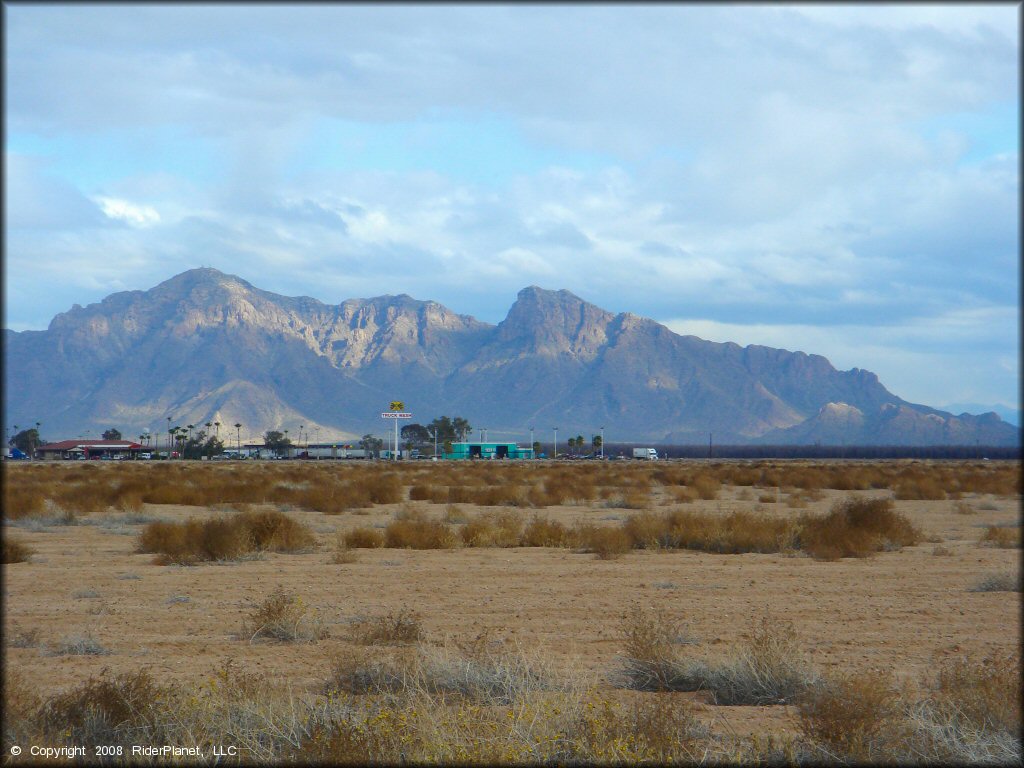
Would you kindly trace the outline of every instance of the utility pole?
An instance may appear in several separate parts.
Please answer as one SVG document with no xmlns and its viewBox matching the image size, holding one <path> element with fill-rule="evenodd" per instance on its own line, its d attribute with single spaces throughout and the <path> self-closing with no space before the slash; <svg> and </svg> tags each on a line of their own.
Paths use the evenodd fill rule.
<svg viewBox="0 0 1024 768">
<path fill-rule="evenodd" d="M 536 457 L 534 450 L 535 441 L 534 440 L 534 427 L 532 424 L 530 427 L 530 443 L 531 457 L 535 459 Z"/>
<path fill-rule="evenodd" d="M 553 458 L 557 458 L 557 437 L 558 427 L 554 425 L 553 429 L 554 433 L 554 441 Z"/>
<path fill-rule="evenodd" d="M 712 457 L 713 445 L 712 441 L 713 433 L 709 431 L 709 445 L 708 458 L 711 459 Z"/>
</svg>

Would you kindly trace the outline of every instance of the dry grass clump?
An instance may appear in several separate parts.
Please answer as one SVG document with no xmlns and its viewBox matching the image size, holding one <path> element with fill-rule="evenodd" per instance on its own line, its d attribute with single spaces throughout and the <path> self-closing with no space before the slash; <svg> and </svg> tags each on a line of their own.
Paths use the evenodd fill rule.
<svg viewBox="0 0 1024 768">
<path fill-rule="evenodd" d="M 892 748 L 906 737 L 898 695 L 889 677 L 872 673 L 859 675 L 839 674 L 808 688 L 798 697 L 797 704 L 801 734 L 828 757 L 845 762 L 877 762 L 892 754 Z"/>
<path fill-rule="evenodd" d="M 105 670 L 100 677 L 93 677 L 81 684 L 42 703 L 34 713 L 38 735 L 47 743 L 71 743 L 84 745 L 89 751 L 99 745 L 142 743 L 175 743 L 169 737 L 172 724 L 166 716 L 165 708 L 175 700 L 177 692 L 174 687 L 157 683 L 149 672 L 144 670 L 112 676 Z"/>
<path fill-rule="evenodd" d="M 682 620 L 672 617 L 662 609 L 649 611 L 639 606 L 635 606 L 622 616 L 620 627 L 624 640 L 622 665 L 612 676 L 615 683 L 622 687 L 644 691 L 664 691 L 679 690 L 681 665 L 677 645 L 682 644 L 691 644 L 695 642 Z"/>
<path fill-rule="evenodd" d="M 525 653 L 518 647 L 510 650 L 490 648 L 490 644 L 471 644 L 467 651 L 456 643 L 446 642 L 440 647 L 417 647 L 414 651 L 389 655 L 361 652 L 357 650 L 343 652 L 335 657 L 325 687 L 327 693 L 340 692 L 355 695 L 383 696 L 393 701 L 409 696 L 428 709 L 435 709 L 460 701 L 478 702 L 486 706 L 508 705 L 540 692 L 566 689 L 567 683 L 541 659 Z"/>
<path fill-rule="evenodd" d="M 578 521 L 574 527 L 571 535 L 574 546 L 583 552 L 594 553 L 599 560 L 614 560 L 629 552 L 633 548 L 631 539 L 621 527 L 615 526 L 601 526 L 586 522 Z"/>
<path fill-rule="evenodd" d="M 339 536 L 330 557 L 330 563 L 339 565 L 344 564 L 350 564 L 358 561 L 358 554 L 346 544 L 343 536 Z"/>
<path fill-rule="evenodd" d="M 1019 572 L 1015 575 L 1009 572 L 989 574 L 976 582 L 968 591 L 975 592 L 999 592 L 1004 591 L 1021 592 L 1024 580 L 1024 576 Z"/>
<path fill-rule="evenodd" d="M 689 690 L 707 689 L 711 692 L 715 703 L 725 705 L 754 705 L 789 704 L 817 680 L 817 674 L 807 661 L 797 641 L 792 622 L 775 620 L 766 616 L 760 619 L 749 639 L 732 659 L 713 666 L 700 662 L 692 663 L 683 670 L 680 678 Z"/>
<path fill-rule="evenodd" d="M 494 510 L 483 512 L 469 519 L 461 529 L 459 535 L 464 545 L 472 547 L 496 547 L 503 548 L 520 546 L 524 523 L 521 514 L 511 510 L 505 511 Z"/>
<path fill-rule="evenodd" d="M 569 545 L 570 539 L 570 533 L 568 528 L 558 521 L 553 521 L 535 514 L 526 525 L 522 535 L 522 545 L 533 547 L 564 547 Z"/>
<path fill-rule="evenodd" d="M 253 609 L 243 623 L 240 635 L 251 643 L 257 639 L 266 639 L 284 642 L 303 642 L 314 643 L 327 636 L 327 632 L 319 616 L 311 612 L 300 597 L 279 586 Z"/>
<path fill-rule="evenodd" d="M 24 562 L 28 562 L 31 556 L 35 551 L 34 549 L 19 539 L 11 538 L 5 535 L 3 538 L 2 549 L 2 564 L 10 564 Z"/>
<path fill-rule="evenodd" d="M 192 518 L 183 523 L 157 521 L 147 524 L 139 536 L 137 551 L 158 554 L 157 562 L 161 564 L 191 564 L 202 561 L 235 560 L 259 551 L 294 552 L 306 550 L 315 542 L 315 535 L 305 526 L 277 510 L 257 512 L 243 512 L 230 516 L 205 519 Z"/>
<path fill-rule="evenodd" d="M 908 474 L 895 483 L 893 489 L 895 498 L 899 500 L 941 500 L 946 498 L 946 492 L 940 480 L 934 476 L 914 474 Z"/>
<path fill-rule="evenodd" d="M 421 510 L 412 509 L 404 512 L 386 526 L 384 533 L 385 546 L 391 548 L 430 549 L 449 549 L 456 546 L 457 539 L 452 529 L 439 520 L 428 519 Z"/>
<path fill-rule="evenodd" d="M 680 627 L 668 621 L 663 614 L 651 616 L 635 610 L 624 622 L 626 641 L 624 663 L 612 679 L 621 686 L 640 690 L 709 691 L 715 703 L 722 705 L 762 705 L 790 703 L 817 680 L 817 674 L 806 660 L 799 646 L 791 623 L 763 617 L 755 627 L 749 640 L 730 658 L 712 665 L 700 660 L 685 660 L 673 646 Z"/>
<path fill-rule="evenodd" d="M 798 535 L 799 547 L 817 559 L 834 560 L 843 557 L 864 557 L 881 550 L 897 549 L 919 543 L 924 535 L 903 515 L 894 511 L 892 501 L 884 498 L 850 497 L 836 503 L 828 514 L 818 517 L 805 515 L 800 518 Z"/>
<path fill-rule="evenodd" d="M 385 546 L 385 538 L 383 533 L 378 529 L 367 527 L 360 527 L 344 533 L 342 538 L 345 546 L 352 549 L 361 548 L 379 548 Z"/>
<path fill-rule="evenodd" d="M 959 500 L 954 503 L 954 511 L 960 515 L 973 515 L 977 514 L 977 510 L 972 505 L 967 502 L 962 500 Z"/>
<path fill-rule="evenodd" d="M 352 625 L 352 638 L 354 642 L 363 645 L 385 645 L 411 643 L 419 642 L 423 637 L 423 629 L 418 615 L 404 607 L 395 612 L 390 612 L 383 616 L 359 620 Z"/>
<path fill-rule="evenodd" d="M 53 648 L 43 648 L 44 655 L 55 656 L 86 655 L 107 655 L 111 653 L 91 632 L 86 631 L 82 633 L 73 633 L 63 636 Z"/>
<path fill-rule="evenodd" d="M 622 525 L 634 548 L 689 549 L 721 553 L 766 552 L 778 552 L 793 546 L 795 535 L 794 525 L 786 520 L 740 510 L 723 515 L 714 515 L 675 509 L 663 513 L 643 512 L 629 517 Z"/>
<path fill-rule="evenodd" d="M 994 525 L 987 527 L 985 532 L 980 539 L 979 544 L 983 546 L 987 546 L 999 548 L 1016 548 L 1021 546 L 1021 536 L 1019 527 L 1003 527 Z"/>
<path fill-rule="evenodd" d="M 702 500 L 712 500 L 716 498 L 721 488 L 721 482 L 718 478 L 706 473 L 699 473 L 688 484 L 698 495 Z"/>
<path fill-rule="evenodd" d="M 46 497 L 40 488 L 20 485 L 5 471 L 2 493 L 3 509 L 3 515 L 6 520 L 14 520 L 43 514 L 45 510 L 44 504 Z"/>
<path fill-rule="evenodd" d="M 272 510 L 240 512 L 236 518 L 237 523 L 247 531 L 256 550 L 276 552 L 297 552 L 310 549 L 315 543 L 316 539 L 311 529 L 280 511 Z"/>
<path fill-rule="evenodd" d="M 1002 735 L 1019 738 L 1022 719 L 1022 691 L 1019 653 L 1006 651 L 978 660 L 963 658 L 947 661 L 938 671 L 930 714 L 932 718 L 962 731 L 969 730 L 980 736 Z M 1020 743 L 1017 748 L 1019 760 Z"/>
</svg>

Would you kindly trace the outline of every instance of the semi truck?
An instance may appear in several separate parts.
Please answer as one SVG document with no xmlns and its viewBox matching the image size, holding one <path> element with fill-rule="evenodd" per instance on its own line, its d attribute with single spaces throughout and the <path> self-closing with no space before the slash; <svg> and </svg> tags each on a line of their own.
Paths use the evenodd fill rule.
<svg viewBox="0 0 1024 768">
<path fill-rule="evenodd" d="M 659 457 L 655 448 L 648 447 L 642 448 L 633 448 L 633 459 L 652 460 L 658 460 Z"/>
</svg>

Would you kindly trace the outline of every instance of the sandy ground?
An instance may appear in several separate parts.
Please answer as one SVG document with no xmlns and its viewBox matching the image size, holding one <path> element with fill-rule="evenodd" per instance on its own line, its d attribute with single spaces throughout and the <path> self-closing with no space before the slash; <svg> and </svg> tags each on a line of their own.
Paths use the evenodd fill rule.
<svg viewBox="0 0 1024 768">
<path fill-rule="evenodd" d="M 791 620 L 810 660 L 822 670 L 891 672 L 898 678 L 916 682 L 932 672 L 938 659 L 1017 647 L 1022 639 L 1019 592 L 975 593 L 967 589 L 986 574 L 1019 571 L 1020 549 L 995 549 L 977 544 L 986 524 L 1019 525 L 1019 499 L 966 495 L 977 515 L 957 515 L 953 501 L 897 501 L 895 506 L 925 532 L 927 543 L 865 559 L 818 562 L 804 556 L 634 551 L 612 562 L 562 549 L 359 550 L 356 563 L 333 565 L 329 558 L 337 532 L 365 525 L 384 525 L 400 505 L 377 506 L 368 514 L 326 515 L 298 510 L 288 512 L 314 527 L 321 545 L 308 554 L 271 554 L 262 559 L 187 567 L 153 565 L 151 556 L 134 552 L 140 525 L 100 524 L 49 527 L 46 531 L 10 526 L 5 531 L 36 549 L 30 562 L 4 566 L 5 665 L 20 669 L 43 694 L 63 689 L 105 669 L 118 673 L 146 667 L 162 680 L 200 682 L 227 659 L 312 690 L 326 678 L 332 657 L 344 646 L 350 620 L 408 607 L 419 615 L 429 642 L 470 637 L 489 627 L 496 640 L 539 652 L 565 666 L 585 672 L 604 686 L 622 648 L 621 617 L 631 605 L 660 608 L 683 619 L 699 643 L 688 647 L 695 655 L 714 656 L 731 652 L 763 615 Z M 316 645 L 249 643 L 237 635 L 250 607 L 278 585 L 299 595 L 324 618 L 331 635 Z M 710 723 L 740 733 L 794 730 L 793 712 L 787 707 L 708 707 L 702 709 Z M 760 491 L 725 487 L 717 500 L 692 502 L 687 508 L 721 512 L 759 507 L 772 514 L 796 516 L 804 511 L 756 501 Z M 567 523 L 582 518 L 613 525 L 631 512 L 596 504 L 550 508 L 544 514 Z M 64 637 L 90 632 L 111 653 L 100 656 L 51 656 L 45 651 Z M 146 505 L 145 514 L 177 520 L 214 511 L 191 507 Z M 11 637 L 34 629 L 41 645 L 11 648 Z M 807 510 L 824 512 L 846 492 L 828 491 Z M 413 502 L 440 516 L 445 506 Z"/>
</svg>

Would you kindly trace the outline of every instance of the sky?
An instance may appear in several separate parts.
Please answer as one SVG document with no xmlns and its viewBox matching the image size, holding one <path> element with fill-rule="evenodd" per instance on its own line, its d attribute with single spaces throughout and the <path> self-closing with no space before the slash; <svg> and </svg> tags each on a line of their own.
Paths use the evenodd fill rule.
<svg viewBox="0 0 1024 768">
<path fill-rule="evenodd" d="M 822 354 L 840 369 L 867 368 L 898 396 L 931 406 L 968 403 L 1017 407 L 1020 387 L 1020 8 L 1016 5 L 497 5 L 72 5 L 7 3 L 4 7 L 5 131 L 4 327 L 43 330 L 56 314 L 124 290 L 145 290 L 187 269 L 209 265 L 266 290 L 328 302 L 403 292 L 497 324 L 525 286 L 566 289 L 605 309 L 651 317 L 680 334 Z"/>
</svg>

